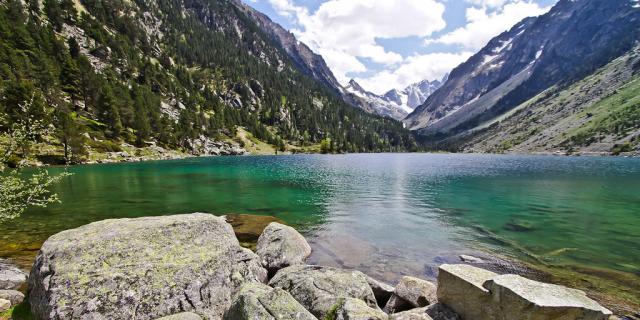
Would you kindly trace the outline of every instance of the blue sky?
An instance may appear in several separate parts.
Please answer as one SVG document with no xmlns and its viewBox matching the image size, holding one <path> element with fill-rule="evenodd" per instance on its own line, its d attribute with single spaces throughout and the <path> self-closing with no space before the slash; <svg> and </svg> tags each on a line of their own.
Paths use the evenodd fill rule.
<svg viewBox="0 0 640 320">
<path fill-rule="evenodd" d="M 294 33 L 298 39 L 310 46 L 314 51 L 322 55 L 340 82 L 345 83 L 352 77 L 367 89 L 380 94 L 394 88 L 401 89 L 410 84 L 425 79 L 430 80 L 439 79 L 446 73 L 484 46 L 488 40 L 506 30 L 525 17 L 539 15 L 547 11 L 557 0 L 244 0 L 249 4 Z"/>
</svg>

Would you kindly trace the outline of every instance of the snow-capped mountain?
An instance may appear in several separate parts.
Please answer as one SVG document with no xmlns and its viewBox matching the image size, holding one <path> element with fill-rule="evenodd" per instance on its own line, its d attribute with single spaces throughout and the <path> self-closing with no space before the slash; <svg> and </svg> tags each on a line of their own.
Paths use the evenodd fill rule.
<svg viewBox="0 0 640 320">
<path fill-rule="evenodd" d="M 409 85 L 404 90 L 393 89 L 382 95 L 378 95 L 365 89 L 353 79 L 345 86 L 345 90 L 358 98 L 362 104 L 366 104 L 365 110 L 379 114 L 379 115 L 391 117 L 398 120 L 402 120 L 417 107 L 426 101 L 426 99 L 446 81 L 448 75 L 445 75 L 444 79 L 431 81 L 425 80 Z"/>
<path fill-rule="evenodd" d="M 428 98 L 425 103 L 416 108 L 404 121 L 407 127 L 429 136 L 451 136 L 493 121 L 529 99 L 554 86 L 562 86 L 583 78 L 629 50 L 637 43 L 640 27 L 640 12 L 627 0 L 560 0 L 549 12 L 538 17 L 526 18 L 509 30 L 492 39 L 484 48 L 453 70 L 445 84 Z"/>
</svg>

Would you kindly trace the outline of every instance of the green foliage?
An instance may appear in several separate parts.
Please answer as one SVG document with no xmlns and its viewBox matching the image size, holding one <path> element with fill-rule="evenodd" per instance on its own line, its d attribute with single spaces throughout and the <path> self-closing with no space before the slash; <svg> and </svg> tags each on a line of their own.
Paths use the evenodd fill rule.
<svg viewBox="0 0 640 320">
<path fill-rule="evenodd" d="M 334 152 L 333 151 L 333 142 L 330 138 L 326 138 L 320 141 L 320 149 L 321 153 L 325 154 Z"/>
<path fill-rule="evenodd" d="M 57 136 L 66 151 L 70 151 L 65 158 L 72 162 L 81 159 L 84 141 L 79 136 L 84 134 L 109 140 L 116 144 L 126 142 L 141 146 L 152 140 L 167 148 L 190 148 L 192 139 L 203 135 L 208 137 L 235 136 L 237 126 L 246 127 L 255 137 L 284 151 L 288 144 L 304 147 L 331 137 L 330 152 L 397 151 L 415 150 L 416 143 L 412 136 L 399 122 L 370 115 L 345 103 L 321 84 L 296 70 L 283 49 L 278 47 L 247 17 L 229 1 L 189 1 L 161 0 L 150 3 L 142 0 L 122 1 L 81 0 L 87 11 L 79 15 L 72 0 L 45 0 L 43 4 L 44 17 L 33 17 L 39 4 L 30 1 L 25 8 L 18 0 L 9 0 L 0 7 L 0 103 L 0 110 L 10 117 L 9 122 L 25 117 L 12 108 L 34 96 L 43 98 L 38 104 L 51 108 L 47 114 L 28 113 L 57 128 Z M 161 20 L 163 37 L 153 37 L 144 30 L 152 25 L 142 15 L 146 11 Z M 65 23 L 70 28 L 79 28 L 88 39 L 59 37 Z M 160 110 L 163 103 L 171 106 L 180 113 L 174 119 Z M 241 26 L 242 36 L 232 26 L 237 23 Z M 236 96 L 241 105 L 230 102 Z M 207 18 L 195 12 L 211 15 Z M 82 47 L 94 42 L 93 47 Z"/>
<path fill-rule="evenodd" d="M 59 202 L 58 196 L 49 189 L 68 174 L 62 174 L 55 176 L 50 176 L 47 170 L 40 170 L 30 174 L 23 174 L 19 169 L 20 163 L 17 163 L 18 168 L 13 170 L 7 170 L 4 166 L 20 152 L 23 158 L 28 157 L 26 152 L 37 138 L 48 133 L 47 127 L 42 125 L 41 121 L 30 116 L 7 125 L 5 116 L 1 116 L 0 122 L 6 125 L 10 128 L 0 136 L 1 140 L 7 142 L 0 158 L 0 222 L 18 217 L 29 207 L 33 206 L 40 207 L 45 207 L 50 204 Z M 20 105 L 19 109 L 24 111 L 28 110 L 35 99 L 31 99 L 29 104 Z"/>
</svg>

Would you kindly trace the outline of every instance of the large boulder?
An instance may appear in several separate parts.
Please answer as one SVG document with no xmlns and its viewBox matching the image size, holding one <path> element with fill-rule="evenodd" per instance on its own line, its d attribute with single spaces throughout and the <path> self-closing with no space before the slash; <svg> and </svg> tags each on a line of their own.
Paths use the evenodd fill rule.
<svg viewBox="0 0 640 320">
<path fill-rule="evenodd" d="M 557 285 L 541 283 L 516 275 L 498 275 L 492 272 L 466 265 L 442 265 L 439 272 L 437 293 L 439 301 L 449 307 L 464 319 L 481 319 L 514 320 L 518 319 L 545 320 L 557 319 L 568 320 L 602 320 L 607 319 L 611 316 L 611 312 L 589 298 L 582 291 Z"/>
<path fill-rule="evenodd" d="M 484 287 L 490 291 L 493 303 L 499 306 L 500 313 L 494 315 L 494 319 L 560 319 L 600 320 L 609 319 L 612 313 L 591 299 L 582 291 L 557 285 L 543 283 L 524 278 L 518 275 L 498 275 L 484 283 Z"/>
<path fill-rule="evenodd" d="M 404 276 L 396 286 L 393 294 L 385 307 L 385 311 L 392 313 L 394 312 L 407 310 L 407 309 L 424 307 L 434 303 L 437 301 L 436 286 L 431 282 L 417 278 L 406 276 Z"/>
<path fill-rule="evenodd" d="M 496 273 L 468 265 L 457 264 L 453 265 L 449 264 L 444 264 L 440 266 L 438 276 L 437 297 L 439 301 L 450 308 L 464 319 L 490 319 L 489 317 L 494 314 L 493 310 L 493 306 L 490 302 L 491 297 L 489 291 L 482 285 L 487 281 L 498 275 Z"/>
<path fill-rule="evenodd" d="M 271 222 L 264 230 L 258 239 L 256 252 L 260 258 L 263 266 L 273 273 L 278 270 L 290 266 L 304 264 L 305 259 L 311 254 L 311 248 L 303 236 L 293 228 L 276 222 Z"/>
<path fill-rule="evenodd" d="M 388 320 L 388 315 L 377 308 L 372 308 L 363 301 L 355 298 L 345 298 L 339 300 L 338 305 L 334 306 L 334 310 L 324 319 L 335 320 Z"/>
<path fill-rule="evenodd" d="M 11 264 L 7 260 L 0 259 L 0 290 L 17 290 L 25 283 L 27 279 L 27 275 L 17 267 Z"/>
<path fill-rule="evenodd" d="M 207 214 L 196 214 L 130 219 L 104 220 L 53 235 L 43 245 L 35 260 L 29 279 L 29 298 L 35 318 L 130 319 L 152 319 L 187 311 L 193 312 L 208 319 L 220 319 L 231 304 L 233 296 L 245 282 L 266 282 L 266 270 L 261 267 L 258 256 L 239 245 L 232 228 L 224 219 Z"/>
<path fill-rule="evenodd" d="M 280 270 L 270 281 L 269 285 L 273 287 L 280 288 L 287 291 L 300 303 L 313 314 L 320 319 L 324 319 L 338 304 L 343 298 L 356 298 L 362 300 L 370 307 L 375 309 L 378 308 L 374 294 L 368 283 L 365 275 L 359 271 L 336 269 L 338 268 L 315 266 L 292 266 Z"/>
<path fill-rule="evenodd" d="M 291 319 L 298 320 L 318 320 L 300 304 L 287 292 L 278 288 L 272 288 L 266 285 L 258 283 L 246 283 L 240 290 L 236 296 L 232 305 L 223 318 L 229 320 L 287 320 Z"/>
</svg>

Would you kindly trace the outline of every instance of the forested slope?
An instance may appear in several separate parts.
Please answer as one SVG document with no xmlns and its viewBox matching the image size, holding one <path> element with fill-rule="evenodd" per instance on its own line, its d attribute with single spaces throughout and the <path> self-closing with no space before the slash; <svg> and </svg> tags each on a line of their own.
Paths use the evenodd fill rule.
<svg viewBox="0 0 640 320">
<path fill-rule="evenodd" d="M 416 147 L 413 138 L 398 122 L 369 115 L 346 104 L 326 87 L 299 71 L 282 49 L 260 30 L 252 20 L 228 0 L 160 0 L 156 1 L 80 0 L 29 0 L 24 6 L 18 1 L 0 1 L 0 112 L 5 115 L 0 125 L 0 130 L 8 130 L 10 126 L 26 118 L 46 124 L 51 134 L 37 138 L 47 147 L 32 152 L 61 155 L 66 148 L 68 160 L 84 161 L 89 153 L 119 151 L 122 145 L 150 146 L 182 150 L 190 153 L 205 154 L 215 146 L 214 140 L 233 142 L 238 126 L 244 127 L 256 138 L 269 143 L 282 150 L 301 150 L 324 141 L 325 152 L 402 151 Z"/>
</svg>

